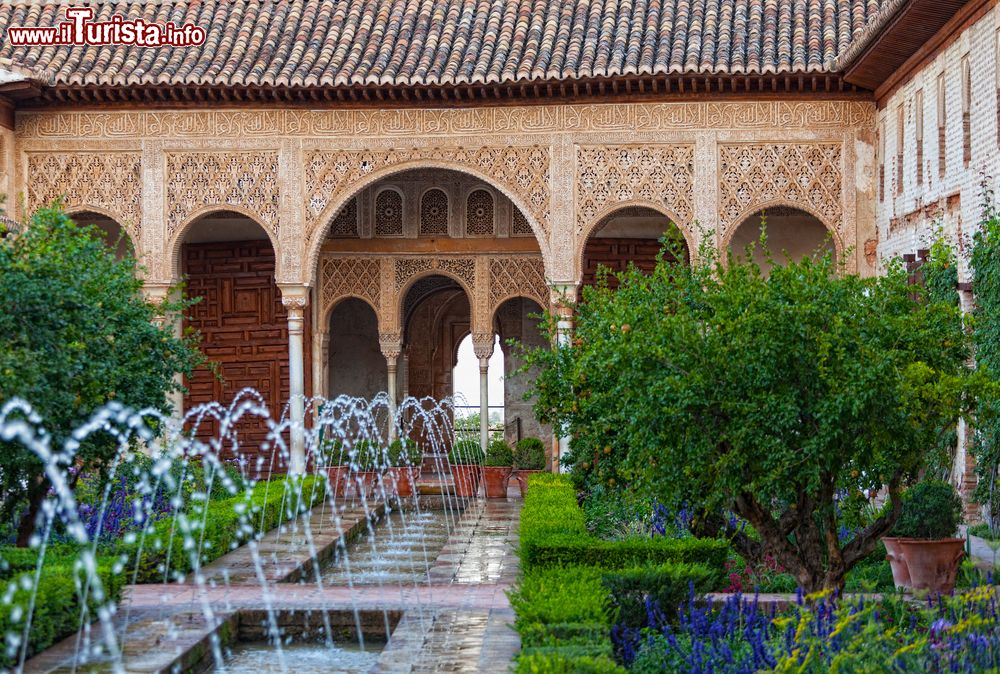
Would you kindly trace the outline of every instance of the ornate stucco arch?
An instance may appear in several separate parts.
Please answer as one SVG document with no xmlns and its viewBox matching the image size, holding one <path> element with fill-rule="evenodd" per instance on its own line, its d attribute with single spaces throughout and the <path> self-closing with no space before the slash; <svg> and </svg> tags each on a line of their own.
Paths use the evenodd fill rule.
<svg viewBox="0 0 1000 674">
<path fill-rule="evenodd" d="M 281 278 L 281 250 L 276 234 L 261 222 L 258 215 L 246 208 L 229 204 L 210 204 L 193 211 L 175 230 L 168 241 L 164 252 L 169 264 L 169 270 L 175 278 L 179 277 L 181 262 L 180 253 L 184 238 L 187 232 L 202 218 L 213 213 L 230 212 L 236 212 L 253 222 L 266 236 L 270 243 L 275 254 L 275 278 Z"/>
<path fill-rule="evenodd" d="M 752 204 L 746 208 L 734 219 L 732 224 L 723 232 L 720 243 L 720 250 L 723 258 L 735 234 L 751 216 L 761 211 L 765 211 L 770 208 L 782 207 L 796 209 L 817 219 L 829 233 L 833 242 L 837 261 L 845 260 L 845 246 L 840 233 L 836 224 L 831 222 L 820 212 L 808 205 L 792 200 L 779 198 Z"/>
<path fill-rule="evenodd" d="M 583 269 L 583 260 L 587 244 L 599 226 L 610 216 L 622 210 L 629 208 L 647 208 L 656 212 L 668 219 L 681 233 L 687 247 L 691 262 L 696 259 L 698 242 L 691 231 L 691 222 L 685 222 L 675 213 L 662 203 L 644 199 L 632 199 L 630 200 L 610 203 L 594 215 L 589 221 L 584 224 L 577 241 L 576 251 L 574 255 L 575 275 L 578 280 L 582 277 Z"/>
<path fill-rule="evenodd" d="M 484 183 L 508 198 L 525 217 L 538 243 L 546 269 L 550 269 L 549 250 L 549 148 L 534 146 L 506 146 L 471 148 L 417 148 L 401 150 L 313 150 L 305 155 L 306 211 L 306 268 L 310 278 L 315 278 L 322 245 L 325 235 L 339 211 L 364 189 L 388 177 L 415 169 L 434 169 L 464 173 Z M 528 176 L 526 184 L 519 184 L 518 176 Z"/>
<path fill-rule="evenodd" d="M 482 317 L 477 315 L 476 298 L 476 287 L 474 278 L 471 285 L 467 279 L 463 279 L 455 270 L 430 267 L 423 270 L 415 272 L 404 280 L 398 287 L 394 295 L 393 316 L 395 331 L 402 336 L 406 317 L 402 314 L 405 310 L 405 300 L 408 293 L 420 280 L 435 276 L 440 276 L 448 278 L 458 283 L 466 295 L 470 308 L 470 331 L 474 333 Z M 433 260 L 434 263 L 440 260 Z"/>
<path fill-rule="evenodd" d="M 131 244 L 137 258 L 142 258 L 144 251 L 139 230 L 132 227 L 121 221 L 116 213 L 109 209 L 104 207 L 83 204 L 81 205 L 71 205 L 66 207 L 66 214 L 72 217 L 87 213 L 94 213 L 102 216 L 114 222 L 128 238 Z"/>
<path fill-rule="evenodd" d="M 549 308 L 551 289 L 546 279 L 542 265 L 527 257 L 516 260 L 497 258 L 491 259 L 489 263 L 489 326 L 493 326 L 498 309 L 508 300 L 521 297 L 533 300 L 544 310 Z"/>
</svg>

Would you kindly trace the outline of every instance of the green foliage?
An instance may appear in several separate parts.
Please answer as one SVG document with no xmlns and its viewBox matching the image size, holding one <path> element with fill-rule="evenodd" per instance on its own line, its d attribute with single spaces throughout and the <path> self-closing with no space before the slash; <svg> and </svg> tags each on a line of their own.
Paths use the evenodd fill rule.
<svg viewBox="0 0 1000 674">
<path fill-rule="evenodd" d="M 903 505 L 902 512 L 892 531 L 893 536 L 927 539 L 949 538 L 955 536 L 962 513 L 962 501 L 951 484 L 937 480 L 927 480 L 917 484 L 903 493 Z"/>
<path fill-rule="evenodd" d="M 975 300 L 972 322 L 977 366 L 995 381 L 1000 381 L 1000 216 L 993 198 L 993 193 L 984 181 L 984 202 L 979 227 L 974 237 L 970 262 Z M 993 395 L 982 400 L 977 412 L 975 441 L 973 449 L 976 459 L 977 486 L 975 497 L 978 502 L 988 506 L 994 525 L 1000 524 L 1000 396 Z"/>
<path fill-rule="evenodd" d="M 61 448 L 73 430 L 82 425 L 97 409 L 114 400 L 133 409 L 152 408 L 169 415 L 168 394 L 177 388 L 176 373 L 187 375 L 202 362 L 194 335 L 175 337 L 172 319 L 191 303 L 171 300 L 157 307 L 144 299 L 137 261 L 131 257 L 118 260 L 95 226 L 78 226 L 56 206 L 37 210 L 23 234 L 0 239 L 0 404 L 16 397 L 27 400 L 40 415 L 55 448 Z M 50 485 L 35 454 L 18 443 L 0 443 L 0 521 L 11 521 L 17 511 L 26 512 L 18 540 L 26 544 L 41 502 Z M 85 473 L 103 472 L 120 448 L 114 438 L 105 433 L 96 433 L 84 440 L 76 454 L 75 463 Z"/>
<path fill-rule="evenodd" d="M 526 437 L 517 442 L 514 451 L 513 456 L 514 466 L 519 469 L 528 470 L 540 470 L 544 469 L 546 464 L 545 445 L 539 438 L 533 437 Z"/>
<path fill-rule="evenodd" d="M 636 535 L 648 535 L 652 528 L 651 518 L 652 508 L 650 500 L 631 490 L 610 488 L 602 484 L 592 486 L 582 505 L 585 513 L 588 530 L 598 538 L 611 539 L 625 538 Z"/>
<path fill-rule="evenodd" d="M 34 593 L 34 610 L 31 614 L 31 624 L 27 634 L 27 653 L 28 657 L 42 651 L 78 629 L 83 608 L 83 597 L 87 597 L 87 616 L 94 618 L 100 605 L 94 599 L 93 588 L 89 587 L 81 563 L 74 558 L 46 556 L 45 564 L 37 582 L 34 567 L 12 577 L 0 586 L 0 596 L 5 597 L 0 607 L 0 633 L 9 635 L 4 649 L 0 650 L 0 668 L 13 668 L 18 661 L 21 645 L 10 641 L 9 634 L 22 634 Z M 113 559 L 97 558 L 97 573 L 104 596 L 104 603 L 117 601 L 125 582 L 122 574 L 115 572 Z"/>
<path fill-rule="evenodd" d="M 968 527 L 968 534 L 975 536 L 991 541 L 1000 541 L 1000 528 L 991 528 L 989 523 L 984 522 Z"/>
<path fill-rule="evenodd" d="M 237 496 L 213 502 L 193 501 L 184 512 L 155 523 L 142 535 L 125 540 L 119 546 L 107 548 L 128 561 L 126 568 L 131 570 L 129 582 L 158 582 L 181 580 L 194 569 L 212 561 L 254 538 L 307 511 L 326 496 L 322 475 L 302 478 L 287 478 L 263 482 Z M 188 544 L 191 539 L 196 543 L 193 547 Z"/>
<path fill-rule="evenodd" d="M 485 465 L 493 467 L 508 467 L 513 465 L 513 452 L 509 444 L 505 441 L 501 439 L 494 440 L 489 444 L 485 458 Z"/>
<path fill-rule="evenodd" d="M 568 566 L 539 569 L 525 574 L 509 593 L 511 605 L 516 615 L 515 627 L 519 630 L 526 625 L 540 624 L 581 623 L 606 625 L 610 628 L 615 616 L 608 593 L 602 582 L 601 569 L 585 566 L 576 567 Z"/>
<path fill-rule="evenodd" d="M 718 567 L 712 568 L 702 564 L 669 563 L 657 565 L 603 572 L 602 581 L 618 613 L 618 622 L 632 628 L 642 628 L 648 624 L 646 601 L 651 599 L 669 617 L 674 617 L 678 606 L 689 597 L 692 589 L 699 595 L 719 588 L 721 574 Z"/>
<path fill-rule="evenodd" d="M 358 471 L 380 471 L 384 469 L 387 461 L 386 452 L 379 444 L 371 440 L 365 439 L 361 439 L 355 443 L 353 449 L 349 454 L 352 463 L 356 465 Z"/>
<path fill-rule="evenodd" d="M 765 274 L 754 262 L 730 259 L 723 265 L 706 246 L 694 267 L 662 260 L 650 276 L 633 270 L 618 275 L 619 288 L 584 288 L 572 344 L 528 351 L 525 366 L 541 368 L 533 391 L 540 419 L 565 428 L 574 441 L 566 462 L 583 474 L 587 484 L 622 484 L 673 509 L 685 503 L 696 510 L 697 534 L 715 536 L 722 530 L 747 559 L 760 559 L 770 550 L 806 589 L 841 585 L 846 571 L 870 552 L 878 537 L 892 526 L 893 511 L 838 546 L 839 555 L 828 555 L 826 533 L 840 530 L 834 503 L 837 490 L 888 488 L 894 495 L 923 468 L 926 451 L 959 410 L 967 409 L 982 378 L 968 373 L 969 345 L 955 304 L 929 301 L 897 262 L 882 276 L 867 279 L 841 271 L 829 256 L 774 266 Z M 761 532 L 762 542 L 750 540 L 723 514 L 734 511 Z"/>
<path fill-rule="evenodd" d="M 414 466 L 420 465 L 423 459 L 423 452 L 416 442 L 409 438 L 403 440 L 397 439 L 390 443 L 388 450 L 388 457 L 390 465 L 395 467 Z"/>
<path fill-rule="evenodd" d="M 518 658 L 515 670 L 516 674 L 625 674 L 626 670 L 607 657 L 598 657 L 582 656 L 572 653 L 559 652 L 543 652 L 532 654 L 525 654 Z"/>
<path fill-rule="evenodd" d="M 448 455 L 448 460 L 450 464 L 457 465 L 482 465 L 484 460 L 484 455 L 479 440 L 466 439 L 456 441 L 453 446 Z"/>
</svg>

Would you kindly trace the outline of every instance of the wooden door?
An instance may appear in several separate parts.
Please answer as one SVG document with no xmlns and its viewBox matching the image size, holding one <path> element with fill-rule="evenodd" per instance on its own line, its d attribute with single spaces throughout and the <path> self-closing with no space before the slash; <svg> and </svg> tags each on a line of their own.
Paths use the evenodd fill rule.
<svg viewBox="0 0 1000 674">
<path fill-rule="evenodd" d="M 274 279 L 275 257 L 269 241 L 261 241 L 185 244 L 182 251 L 183 271 L 187 279 L 187 294 L 202 299 L 189 310 L 185 325 L 200 332 L 203 352 L 216 369 L 200 368 L 186 383 L 185 410 L 202 403 L 217 401 L 228 407 L 240 390 L 250 387 L 261 393 L 274 419 L 279 418 L 288 399 L 289 383 L 287 315 Z M 270 450 L 261 450 L 267 435 L 267 424 L 249 417 L 238 426 L 239 452 L 252 460 L 254 471 L 266 476 L 272 471 Z M 198 438 L 207 439 L 218 436 L 219 430 L 217 422 L 207 422 L 199 426 Z M 304 372 L 310 373 L 310 328 L 307 310 L 304 341 L 305 351 Z M 275 460 L 273 470 L 284 472 L 283 461 Z M 226 447 L 223 456 L 232 459 L 232 447 Z M 310 387 L 307 377 L 307 396 Z"/>
</svg>

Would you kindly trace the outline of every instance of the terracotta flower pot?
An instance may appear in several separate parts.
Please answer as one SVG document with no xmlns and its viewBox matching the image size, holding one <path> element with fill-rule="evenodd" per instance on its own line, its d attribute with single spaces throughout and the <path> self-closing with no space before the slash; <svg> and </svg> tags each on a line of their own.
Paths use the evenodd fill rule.
<svg viewBox="0 0 1000 674">
<path fill-rule="evenodd" d="M 512 471 L 512 467 L 494 466 L 483 467 L 483 479 L 487 498 L 506 498 L 508 482 Z"/>
<path fill-rule="evenodd" d="M 909 589 L 912 585 L 909 570 L 900 543 L 909 539 L 894 537 L 884 537 L 882 541 L 886 548 L 887 553 L 886 558 L 890 565 L 893 577 L 894 583 L 897 589 Z"/>
<path fill-rule="evenodd" d="M 475 497 L 477 494 L 482 469 L 479 465 L 465 464 L 452 464 L 450 467 L 454 479 L 455 491 L 456 496 L 461 497 Z"/>
<path fill-rule="evenodd" d="M 531 475 L 541 472 L 540 470 L 534 470 L 518 469 L 516 472 L 516 478 L 518 482 L 520 491 L 522 498 L 525 497 L 528 491 L 528 480 Z"/>
<path fill-rule="evenodd" d="M 955 538 L 933 540 L 907 539 L 899 541 L 914 590 L 926 590 L 932 593 L 951 593 L 954 588 L 959 563 L 964 555 L 965 539 Z"/>
<path fill-rule="evenodd" d="M 375 496 L 377 491 L 380 492 L 379 479 L 379 471 L 357 471 L 350 475 L 348 481 L 354 491 L 354 495 L 358 497 L 362 497 L 367 499 Z"/>
<path fill-rule="evenodd" d="M 420 478 L 421 466 L 407 466 L 391 467 L 389 470 L 387 489 L 391 489 L 395 484 L 395 493 L 400 497 L 411 497 L 414 492 L 414 484 Z"/>
<path fill-rule="evenodd" d="M 340 497 L 345 495 L 348 488 L 347 480 L 351 468 L 347 465 L 340 465 L 338 466 L 327 466 L 326 471 L 329 482 L 330 488 L 334 498 Z"/>
</svg>

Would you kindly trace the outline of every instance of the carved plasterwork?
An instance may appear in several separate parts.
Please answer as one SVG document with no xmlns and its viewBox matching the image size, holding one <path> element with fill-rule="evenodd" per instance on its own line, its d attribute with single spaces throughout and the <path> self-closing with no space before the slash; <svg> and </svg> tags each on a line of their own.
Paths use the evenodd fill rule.
<svg viewBox="0 0 1000 674">
<path fill-rule="evenodd" d="M 381 283 L 379 262 L 376 258 L 324 257 L 320 263 L 320 274 L 319 283 L 321 316 L 325 317 L 333 306 L 346 297 L 356 297 L 367 301 L 379 317 L 381 302 Z"/>
<path fill-rule="evenodd" d="M 844 239 L 844 224 L 842 216 L 842 145 L 838 143 L 735 143 L 719 145 L 719 233 L 723 240 L 727 240 L 736 227 L 748 216 L 761 208 L 776 204 L 799 206 L 817 216 Z"/>
<path fill-rule="evenodd" d="M 529 257 L 510 257 L 504 258 L 496 257 L 489 260 L 489 298 L 490 316 L 494 315 L 501 304 L 508 299 L 519 296 L 528 297 L 536 301 L 543 309 L 547 308 L 550 290 L 545 278 L 543 261 L 539 258 Z"/>
<path fill-rule="evenodd" d="M 633 204 L 637 202 L 660 205 L 677 220 L 679 225 L 689 224 L 694 218 L 694 144 L 677 144 L 673 145 L 621 145 L 579 146 L 577 152 L 576 207 L 577 236 L 584 238 L 598 220 L 617 204 Z"/>
<path fill-rule="evenodd" d="M 383 189 L 377 194 L 375 202 L 375 236 L 401 236 L 403 232 L 403 202 L 402 195 L 394 189 Z"/>
<path fill-rule="evenodd" d="M 447 193 L 440 189 L 435 188 L 426 191 L 421 198 L 419 231 L 420 235 L 429 234 L 447 234 L 449 213 Z"/>
<path fill-rule="evenodd" d="M 22 138 L 95 138 L 132 139 L 137 137 L 212 138 L 334 137 L 338 138 L 434 136 L 484 134 L 545 134 L 557 132 L 631 132 L 718 128 L 825 130 L 875 126 L 875 103 L 859 101 L 692 101 L 682 102 L 479 107 L 462 109 L 329 110 L 268 109 L 260 110 L 170 110 L 103 112 L 29 112 L 17 114 L 17 135 Z"/>
<path fill-rule="evenodd" d="M 331 227 L 330 236 L 342 238 L 345 237 L 358 237 L 358 201 L 356 197 L 347 202 L 334 219 Z"/>
<path fill-rule="evenodd" d="M 440 147 L 364 150 L 313 150 L 305 156 L 305 189 L 310 197 L 306 211 L 307 242 L 314 240 L 316 233 L 325 227 L 328 208 L 342 199 L 376 174 L 388 174 L 393 167 L 424 164 L 470 171 L 475 175 L 488 178 L 499 187 L 521 200 L 540 227 L 548 227 L 550 198 L 549 181 L 549 156 L 547 148 L 535 146 L 487 146 L 483 147 Z"/>
<path fill-rule="evenodd" d="M 278 232 L 279 191 L 278 174 L 278 151 L 254 151 L 247 152 L 166 152 L 166 189 L 167 209 L 166 218 L 168 239 L 172 237 L 191 215 L 206 208 L 231 206 L 253 214 L 261 225 L 276 237 Z"/>
<path fill-rule="evenodd" d="M 466 234 L 476 236 L 493 235 L 495 231 L 495 208 L 492 194 L 483 189 L 476 189 L 469 194 L 466 203 Z"/>
<path fill-rule="evenodd" d="M 30 152 L 26 158 L 27 178 L 26 183 L 27 206 L 29 213 L 61 196 L 68 210 L 94 208 L 110 215 L 126 230 L 135 243 L 140 242 L 142 191 L 141 168 L 141 154 L 137 152 Z"/>
</svg>

